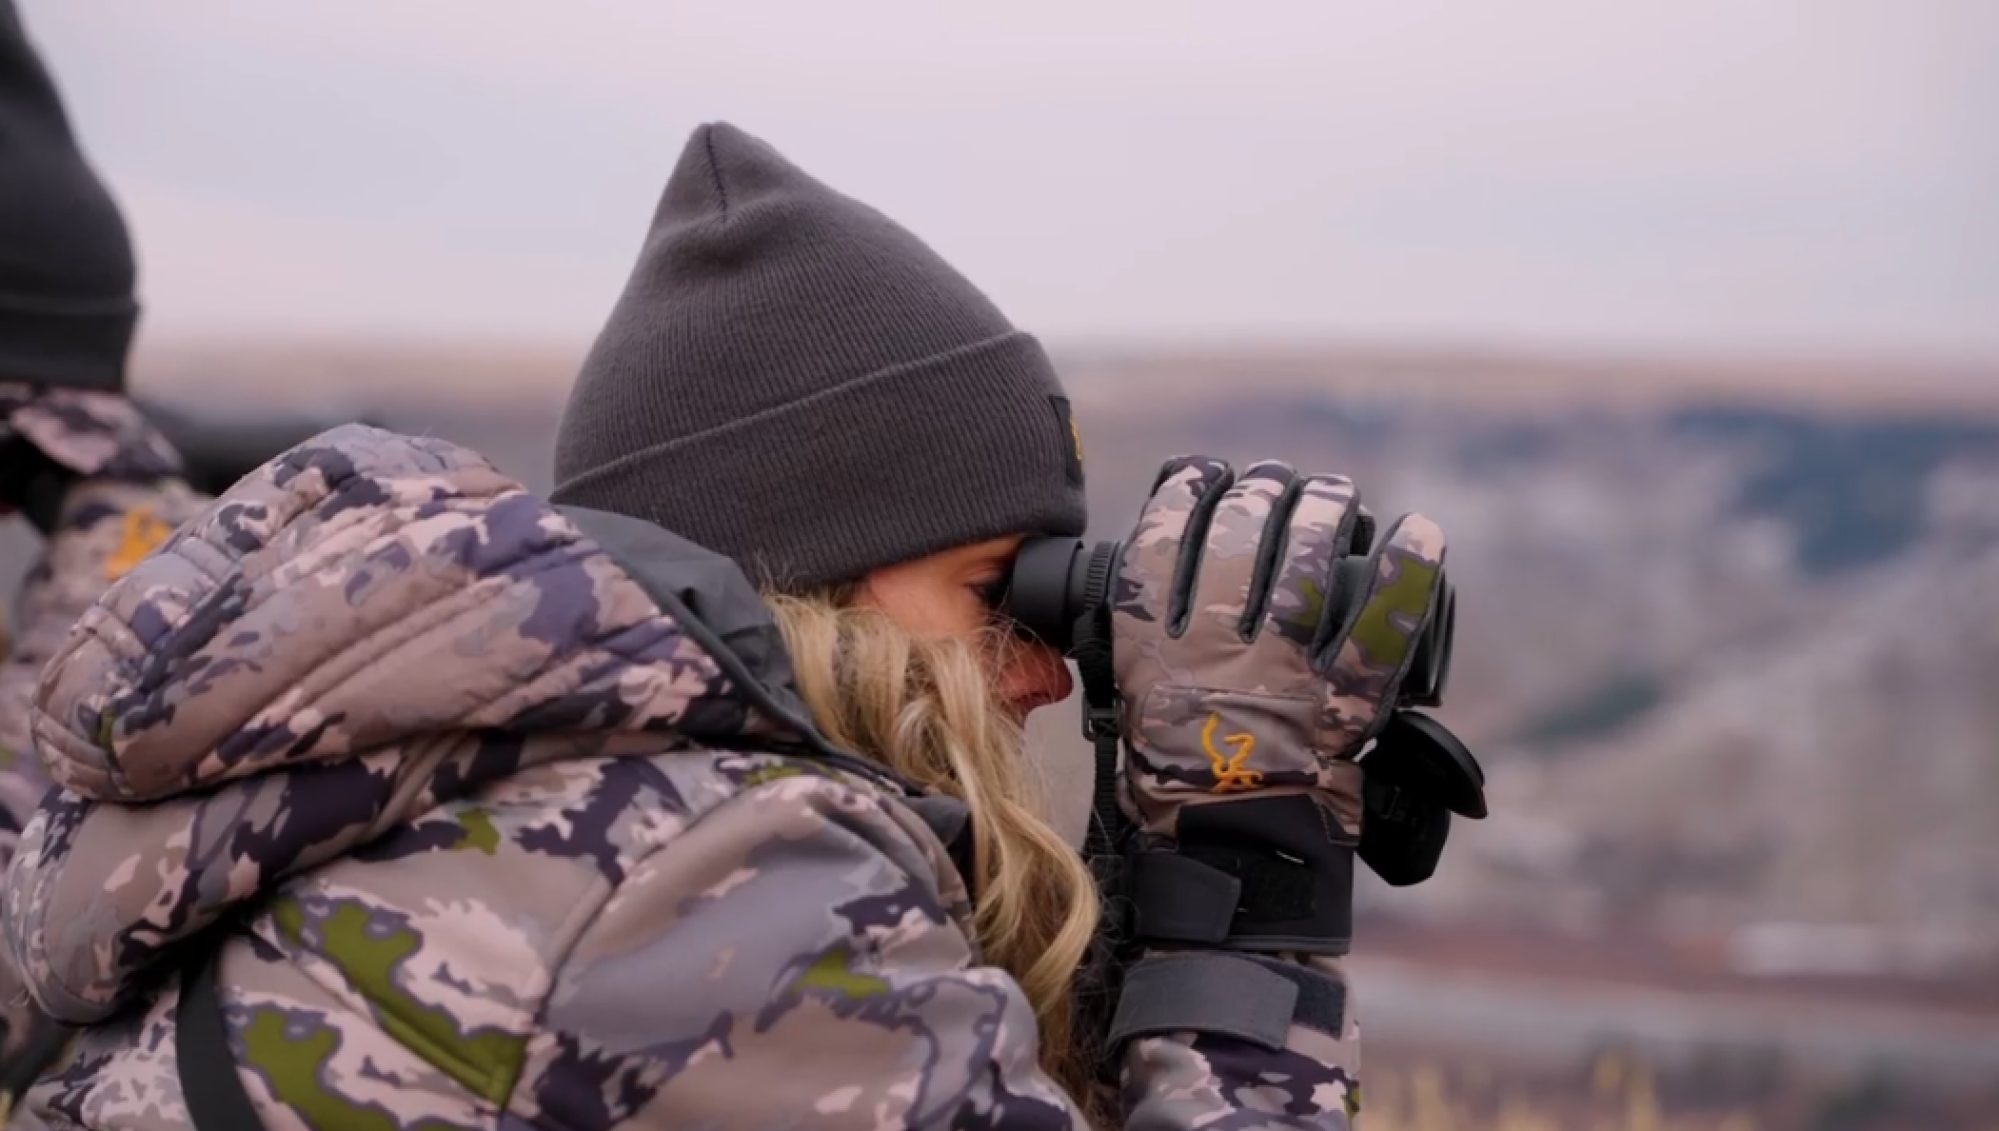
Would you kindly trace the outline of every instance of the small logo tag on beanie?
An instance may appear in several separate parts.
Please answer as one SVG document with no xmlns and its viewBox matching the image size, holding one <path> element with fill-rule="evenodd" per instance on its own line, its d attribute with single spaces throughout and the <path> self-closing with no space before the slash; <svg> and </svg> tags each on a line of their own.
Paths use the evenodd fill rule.
<svg viewBox="0 0 1999 1131">
<path fill-rule="evenodd" d="M 1082 442 L 1079 429 L 1074 420 L 1069 400 L 1062 396 L 1051 396 L 1050 400 L 1063 433 L 1063 448 L 1065 455 L 1065 469 L 1071 483 L 1080 486 L 1084 483 L 1084 466 Z"/>
</svg>

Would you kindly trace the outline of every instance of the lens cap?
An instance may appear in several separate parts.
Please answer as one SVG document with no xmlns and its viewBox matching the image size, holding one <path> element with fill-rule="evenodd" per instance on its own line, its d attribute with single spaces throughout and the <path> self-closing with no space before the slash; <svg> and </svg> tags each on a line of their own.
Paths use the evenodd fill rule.
<svg viewBox="0 0 1999 1131">
<path fill-rule="evenodd" d="M 1482 770 L 1466 745 L 1434 718 L 1413 710 L 1396 710 L 1378 737 L 1374 748 L 1361 762 L 1367 778 L 1396 786 L 1467 818 L 1482 819 L 1488 815 Z"/>
<path fill-rule="evenodd" d="M 1372 781 L 1365 786 L 1367 811 L 1357 855 L 1390 886 L 1407 887 L 1426 882 L 1435 872 L 1451 832 L 1451 811 L 1438 806 L 1397 804 L 1392 787 Z"/>
</svg>

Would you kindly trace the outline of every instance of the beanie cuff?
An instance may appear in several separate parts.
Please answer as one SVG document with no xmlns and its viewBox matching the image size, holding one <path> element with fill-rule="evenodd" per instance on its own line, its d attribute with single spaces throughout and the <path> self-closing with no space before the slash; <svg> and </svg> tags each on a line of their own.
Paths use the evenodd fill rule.
<svg viewBox="0 0 1999 1131">
<path fill-rule="evenodd" d="M 138 314 L 137 304 L 126 299 L 90 304 L 38 304 L 19 295 L 0 295 L 0 381 L 13 381 L 95 391 L 122 392 L 125 385 L 128 354 Z"/>
<path fill-rule="evenodd" d="M 642 517 L 733 559 L 760 585 L 796 592 L 850 582 L 881 568 L 957 546 L 1014 534 L 1081 535 L 1087 526 L 1083 477 L 1068 404 L 1045 352 L 1030 334 L 1015 332 L 851 380 L 765 413 L 636 453 L 558 485 L 550 500 Z M 740 484 L 757 497 L 676 481 L 690 465 L 702 468 L 699 484 Z"/>
</svg>

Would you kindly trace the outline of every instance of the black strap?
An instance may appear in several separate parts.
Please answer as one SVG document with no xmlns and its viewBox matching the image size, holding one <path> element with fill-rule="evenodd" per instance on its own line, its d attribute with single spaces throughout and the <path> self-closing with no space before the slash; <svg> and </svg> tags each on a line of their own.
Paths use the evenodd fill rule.
<svg viewBox="0 0 1999 1131">
<path fill-rule="evenodd" d="M 194 1131 L 266 1131 L 257 1111 L 239 1076 L 235 1054 L 230 1045 L 219 996 L 217 977 L 221 951 L 231 938 L 228 933 L 219 931 L 194 943 L 195 952 L 182 973 L 175 1034 L 177 1071 Z"/>
<path fill-rule="evenodd" d="M 1091 610 L 1077 623 L 1071 657 L 1076 661 L 1084 694 L 1084 734 L 1094 747 L 1094 785 L 1092 805 L 1083 850 L 1101 898 L 1100 923 L 1076 980 L 1077 1022 L 1087 1048 L 1098 1056 L 1096 1069 L 1099 1080 L 1115 1085 L 1120 1070 L 1108 1042 L 1119 999 L 1128 938 L 1123 853 L 1131 829 L 1118 804 L 1120 706 L 1112 660 L 1112 649 L 1103 599 L 1107 591 L 1112 555 L 1100 553 L 1101 562 L 1093 559 L 1085 608 Z"/>
<path fill-rule="evenodd" d="M 1110 634 L 1101 609 L 1095 605 L 1077 624 L 1071 656 L 1076 662 L 1084 692 L 1084 735 L 1094 746 L 1094 782 L 1092 807 L 1084 845 L 1084 856 L 1092 861 L 1121 856 L 1129 826 L 1118 804 L 1117 794 L 1121 732 L 1121 707 L 1115 677 Z M 1098 583 L 1093 570 L 1092 588 Z"/>
<path fill-rule="evenodd" d="M 1136 852 L 1126 860 L 1126 891 L 1132 906 L 1132 929 L 1137 937 L 1171 943 L 1221 944 L 1229 940 L 1244 891 L 1242 878 L 1193 857 L 1165 851 Z"/>
<path fill-rule="evenodd" d="M 968 806 L 962 800 L 942 794 L 929 794 L 904 799 L 903 804 L 916 813 L 945 847 L 948 855 L 964 882 L 969 893 L 976 899 L 978 880 L 976 873 L 976 842 Z"/>
<path fill-rule="evenodd" d="M 1295 1015 L 1299 991 L 1293 982 L 1244 956 L 1207 952 L 1158 956 L 1138 963 L 1126 973 L 1118 1009 L 1108 1039 L 1114 1050 L 1134 1036 L 1184 1031 L 1231 1036 L 1271 1050 L 1283 1049 Z"/>
<path fill-rule="evenodd" d="M 1188 1030 L 1230 1036 L 1274 1050 L 1284 1048 L 1292 1026 L 1304 1026 L 1338 1039 L 1344 1032 L 1347 992 L 1342 982 L 1288 961 L 1244 953 L 1195 951 L 1154 955 L 1138 962 L 1127 972 L 1109 1041 L 1114 1050 L 1133 1036 Z"/>
<path fill-rule="evenodd" d="M 52 536 L 60 519 L 61 509 L 70 487 L 77 477 L 74 472 L 49 457 L 25 436 L 14 435 L 0 442 L 0 500 L 15 506 L 45 538 Z"/>
<path fill-rule="evenodd" d="M 74 1032 L 71 1027 L 58 1023 L 44 1015 L 30 1004 L 29 1032 L 23 1045 L 15 1057 L 0 1068 L 0 1126 L 5 1126 L 29 1089 L 64 1056 Z"/>
</svg>

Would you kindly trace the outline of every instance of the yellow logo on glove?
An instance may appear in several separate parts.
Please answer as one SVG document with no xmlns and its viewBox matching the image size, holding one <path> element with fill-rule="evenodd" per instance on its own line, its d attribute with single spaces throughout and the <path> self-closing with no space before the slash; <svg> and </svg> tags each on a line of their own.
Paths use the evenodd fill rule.
<svg viewBox="0 0 1999 1131">
<path fill-rule="evenodd" d="M 1245 733 L 1226 736 L 1222 740 L 1232 748 L 1232 756 L 1225 759 L 1213 742 L 1219 722 L 1219 713 L 1212 713 L 1203 728 L 1202 737 L 1203 746 L 1216 776 L 1216 783 L 1210 792 L 1219 793 L 1244 791 L 1261 787 L 1261 771 L 1243 768 L 1243 763 L 1250 757 L 1255 745 L 1255 736 Z"/>
<path fill-rule="evenodd" d="M 108 581 L 115 581 L 126 574 L 155 549 L 172 533 L 172 528 L 157 517 L 151 508 L 142 506 L 125 513 L 119 545 L 106 562 L 105 573 Z"/>
</svg>

